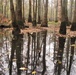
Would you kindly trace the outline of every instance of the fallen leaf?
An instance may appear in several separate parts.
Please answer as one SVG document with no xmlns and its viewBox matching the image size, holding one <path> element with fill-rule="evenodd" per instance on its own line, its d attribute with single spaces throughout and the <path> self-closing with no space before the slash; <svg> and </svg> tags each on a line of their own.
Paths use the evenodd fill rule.
<svg viewBox="0 0 76 75">
<path fill-rule="evenodd" d="M 28 69 L 24 67 L 22 67 L 18 69 L 22 70 L 28 70 Z"/>
<path fill-rule="evenodd" d="M 13 61 L 16 61 L 18 59 L 13 59 Z"/>
<path fill-rule="evenodd" d="M 32 74 L 36 74 L 36 71 L 33 71 Z"/>
<path fill-rule="evenodd" d="M 76 46 L 76 44 L 73 44 L 69 46 L 74 47 Z"/>
</svg>

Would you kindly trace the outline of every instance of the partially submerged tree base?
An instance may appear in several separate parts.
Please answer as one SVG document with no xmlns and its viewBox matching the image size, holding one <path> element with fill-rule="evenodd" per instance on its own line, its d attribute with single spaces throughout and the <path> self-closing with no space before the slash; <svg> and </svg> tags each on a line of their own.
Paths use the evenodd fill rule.
<svg viewBox="0 0 76 75">
<path fill-rule="evenodd" d="M 12 32 L 13 35 L 18 35 L 20 33 L 20 29 L 18 28 L 14 28 Z"/>
<path fill-rule="evenodd" d="M 23 29 L 24 28 L 24 24 L 23 21 L 17 21 L 17 24 L 20 29 Z"/>
<path fill-rule="evenodd" d="M 36 26 L 36 20 L 33 20 L 33 26 Z"/>
<path fill-rule="evenodd" d="M 61 22 L 59 33 L 65 35 L 66 33 L 66 27 L 67 23 L 68 22 L 65 21 Z"/>
<path fill-rule="evenodd" d="M 37 24 L 41 24 L 40 16 L 39 15 Z"/>
<path fill-rule="evenodd" d="M 29 14 L 28 22 L 32 22 L 31 14 L 30 16 Z"/>
<path fill-rule="evenodd" d="M 72 31 L 76 31 L 76 22 L 72 23 L 71 29 Z"/>
<path fill-rule="evenodd" d="M 48 27 L 48 25 L 46 24 L 41 24 L 41 27 Z"/>
<path fill-rule="evenodd" d="M 15 22 L 12 22 L 12 27 L 14 28 L 18 28 L 18 25 L 16 24 L 16 20 Z"/>
</svg>

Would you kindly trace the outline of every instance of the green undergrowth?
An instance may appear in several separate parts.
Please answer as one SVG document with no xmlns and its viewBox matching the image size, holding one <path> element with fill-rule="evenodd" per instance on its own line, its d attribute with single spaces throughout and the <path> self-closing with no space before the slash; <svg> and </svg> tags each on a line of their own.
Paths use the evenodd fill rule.
<svg viewBox="0 0 76 75">
<path fill-rule="evenodd" d="M 57 22 L 51 21 L 53 22 L 49 21 L 48 23 L 49 27 L 51 25 L 59 25 L 59 22 Z"/>
</svg>

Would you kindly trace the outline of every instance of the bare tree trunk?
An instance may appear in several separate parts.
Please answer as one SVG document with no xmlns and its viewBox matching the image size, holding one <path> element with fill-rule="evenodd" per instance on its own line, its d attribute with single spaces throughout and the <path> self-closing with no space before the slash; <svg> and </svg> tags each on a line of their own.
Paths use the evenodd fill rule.
<svg viewBox="0 0 76 75">
<path fill-rule="evenodd" d="M 61 0 L 58 0 L 58 21 L 61 22 Z"/>
<path fill-rule="evenodd" d="M 72 31 L 76 31 L 76 0 L 75 0 L 75 4 L 74 11 L 74 15 L 72 24 L 71 29 Z"/>
<path fill-rule="evenodd" d="M 19 26 L 16 24 L 16 16 L 13 3 L 13 0 L 10 0 L 10 9 L 11 13 L 12 25 L 15 29 L 16 28 Z"/>
<path fill-rule="evenodd" d="M 23 22 L 25 22 L 25 11 L 24 4 L 24 0 L 22 0 L 22 7 L 23 13 L 22 14 Z"/>
<path fill-rule="evenodd" d="M 33 26 L 36 26 L 36 22 L 37 14 L 37 0 L 33 0 Z"/>
<path fill-rule="evenodd" d="M 55 18 L 55 22 L 58 22 L 58 17 L 57 19 L 58 11 L 58 0 L 55 0 L 56 5 L 55 6 L 55 15 L 56 13 Z"/>
<path fill-rule="evenodd" d="M 43 27 L 48 27 L 48 0 L 46 0 L 46 1 L 44 5 L 45 9 L 44 12 L 44 17 L 43 21 L 41 25 Z"/>
<path fill-rule="evenodd" d="M 40 16 L 41 12 L 40 14 L 41 10 L 41 0 L 38 0 L 38 24 L 42 23 L 41 22 L 41 14 Z"/>
<path fill-rule="evenodd" d="M 16 0 L 16 9 L 17 7 L 16 12 L 16 18 L 17 24 L 20 29 L 25 27 L 24 26 L 22 15 L 22 0 Z"/>
<path fill-rule="evenodd" d="M 31 6 L 31 0 L 29 0 L 29 13 L 28 22 L 32 22 L 32 18 L 31 11 L 32 13 Z"/>
<path fill-rule="evenodd" d="M 66 26 L 68 25 L 68 21 L 67 10 L 67 0 L 61 0 L 61 23 L 59 32 L 60 34 L 64 34 L 65 36 L 66 32 Z"/>
<path fill-rule="evenodd" d="M 41 8 L 42 11 L 41 12 L 41 23 L 44 17 L 44 0 L 41 0 L 41 5 L 42 3 Z"/>
<path fill-rule="evenodd" d="M 3 15 L 6 16 L 6 12 L 7 4 L 7 0 L 4 0 L 3 9 Z"/>
<path fill-rule="evenodd" d="M 0 13 L 3 13 L 3 0 L 0 0 L 0 5 L 1 9 L 0 7 Z"/>
<path fill-rule="evenodd" d="M 73 6 L 73 1 L 75 0 L 70 0 L 70 10 L 69 17 L 69 21 L 72 22 L 72 21 L 73 13 L 72 15 L 73 8 L 72 10 Z"/>
</svg>

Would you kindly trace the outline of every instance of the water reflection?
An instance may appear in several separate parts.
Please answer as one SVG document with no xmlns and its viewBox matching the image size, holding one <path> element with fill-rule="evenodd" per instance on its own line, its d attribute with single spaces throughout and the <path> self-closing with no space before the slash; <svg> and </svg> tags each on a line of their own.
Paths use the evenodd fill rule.
<svg viewBox="0 0 76 75">
<path fill-rule="evenodd" d="M 22 66 L 21 54 L 23 49 L 23 34 L 18 33 L 17 29 L 16 31 L 15 29 L 13 32 L 12 44 L 11 49 L 11 54 L 9 64 L 9 74 L 12 75 L 12 64 L 15 59 L 17 66 L 17 75 L 21 75 L 21 70 L 20 69 Z"/>
<path fill-rule="evenodd" d="M 44 75 L 46 70 L 46 59 L 45 61 L 46 57 L 45 59 L 46 55 L 46 41 L 47 31 L 35 33 L 36 32 L 32 33 L 27 33 L 25 40 L 27 39 L 28 40 L 23 42 L 24 37 L 23 39 L 24 34 L 22 34 L 18 33 L 15 29 L 13 32 L 13 37 L 11 43 L 12 41 L 11 50 L 11 54 L 9 64 L 9 75 L 13 75 L 14 72 L 12 71 L 16 71 L 15 75 L 16 74 L 19 75 L 24 74 L 29 75 L 33 74 L 31 75 L 35 74 L 39 74 L 39 71 L 41 75 Z M 27 42 L 27 46 L 24 50 L 23 47 L 24 46 L 26 46 L 22 44 L 26 42 Z M 40 66 L 40 71 L 39 69 Z"/>
<path fill-rule="evenodd" d="M 73 41 L 70 37 L 64 38 L 63 38 L 56 36 L 54 32 L 49 31 L 49 32 L 45 30 L 46 31 L 37 32 L 33 32 L 29 33 L 29 32 L 25 34 L 21 34 L 20 31 L 14 30 L 12 33 L 12 35 L 10 34 L 7 35 L 6 33 L 0 35 L 0 75 L 64 75 L 62 74 L 66 75 L 69 75 L 69 71 L 71 70 L 72 66 L 72 64 L 71 64 L 73 60 L 74 56 L 74 46 L 70 47 L 70 45 L 75 44 L 75 40 Z M 73 65 L 75 66 L 75 62 Z M 72 57 L 72 61 L 71 59 Z M 72 74 L 74 75 L 74 73 Z"/>
</svg>

